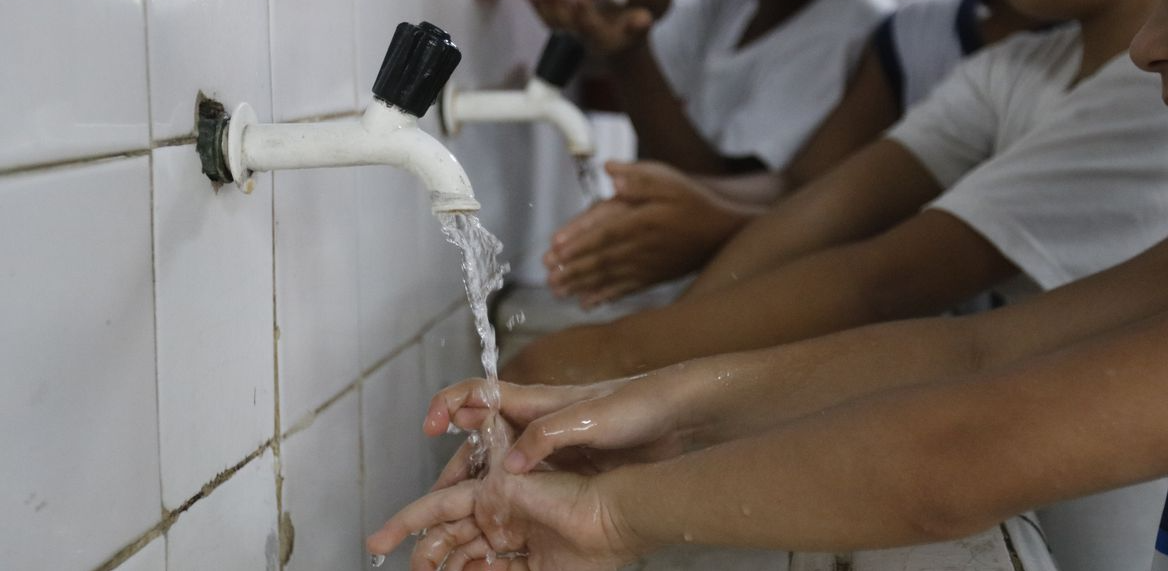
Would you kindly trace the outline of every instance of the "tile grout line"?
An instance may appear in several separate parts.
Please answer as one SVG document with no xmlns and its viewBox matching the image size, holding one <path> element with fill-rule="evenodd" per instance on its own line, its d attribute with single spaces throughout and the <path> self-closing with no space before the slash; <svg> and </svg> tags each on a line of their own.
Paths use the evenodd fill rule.
<svg viewBox="0 0 1168 571">
<path fill-rule="evenodd" d="M 278 571 L 284 571 L 290 558 L 293 539 L 287 531 L 284 524 L 284 480 L 282 450 L 282 424 L 280 396 L 279 344 L 280 336 L 277 287 L 278 274 L 277 259 L 277 218 L 276 211 L 277 191 L 277 175 L 273 172 L 270 179 L 271 205 L 272 288 L 273 356 L 273 375 L 274 425 L 273 448 L 275 469 L 276 519 L 279 550 L 277 561 Z M 266 5 L 266 28 L 268 87 L 268 105 L 274 122 L 277 113 L 274 93 L 275 89 L 272 38 L 274 0 L 267 0 Z"/>
<path fill-rule="evenodd" d="M 148 152 L 149 207 L 151 248 L 151 278 L 153 289 L 153 310 L 154 372 L 158 466 L 159 500 L 160 512 L 165 520 L 168 516 L 164 496 L 162 416 L 159 350 L 158 317 L 158 276 L 157 231 L 155 216 L 156 203 L 155 160 L 153 149 Z M 153 120 L 153 103 L 151 79 L 150 50 L 150 17 L 149 2 L 142 2 L 144 61 L 146 85 L 146 100 L 148 141 L 154 141 Z M 164 530 L 159 534 L 162 538 L 163 561 L 164 569 L 169 569 L 169 541 Z M 148 546 L 149 541 L 141 547 Z"/>
<path fill-rule="evenodd" d="M 311 427 L 317 418 L 339 401 L 349 394 L 360 389 L 366 380 L 412 347 L 421 343 L 425 335 L 431 331 L 440 322 L 456 312 L 464 301 L 460 300 L 451 304 L 425 325 L 420 332 L 392 350 L 389 354 L 364 371 L 360 376 L 335 393 L 318 406 L 300 418 L 279 436 L 279 440 L 285 440 Z"/>
<path fill-rule="evenodd" d="M 266 451 L 271 448 L 273 441 L 269 440 L 265 442 L 239 462 L 222 471 L 211 480 L 202 486 L 199 491 L 174 510 L 166 512 L 162 520 L 124 547 L 103 563 L 93 571 L 112 571 L 142 549 L 152 541 L 166 533 L 182 514 L 189 510 L 200 501 L 209 497 L 217 489 L 250 463 L 261 456 Z"/>
<path fill-rule="evenodd" d="M 64 159 L 39 163 L 33 163 L 14 167 L 0 168 L 0 177 L 19 175 L 44 171 L 69 168 L 76 166 L 102 162 L 140 157 L 148 155 L 152 148 L 135 148 L 122 151 Z"/>
<path fill-rule="evenodd" d="M 197 134 L 190 134 L 172 138 L 152 141 L 149 146 L 132 148 L 119 151 L 89 155 L 81 155 L 58 160 L 31 163 L 10 167 L 0 167 L 0 177 L 12 176 L 56 170 L 122 159 L 134 158 L 148 155 L 155 149 L 196 144 L 197 140 Z M 361 112 L 347 111 L 329 114 L 310 116 L 287 121 L 287 123 L 312 123 L 361 117 Z M 152 133 L 152 118 L 150 129 Z"/>
</svg>

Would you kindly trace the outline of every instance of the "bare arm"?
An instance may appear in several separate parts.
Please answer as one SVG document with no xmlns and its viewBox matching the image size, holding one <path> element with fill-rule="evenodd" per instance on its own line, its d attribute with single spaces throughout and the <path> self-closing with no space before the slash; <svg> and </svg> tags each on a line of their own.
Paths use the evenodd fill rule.
<svg viewBox="0 0 1168 571">
<path fill-rule="evenodd" d="M 868 326 L 810 340 L 759 351 L 718 356 L 688 363 L 684 369 L 664 369 L 644 380 L 656 386 L 646 387 L 649 393 L 677 392 L 675 409 L 686 418 L 677 420 L 700 443 L 716 443 L 750 435 L 858 397 L 906 386 L 997 369 L 1096 337 L 1168 310 L 1168 288 L 1162 287 L 1162 276 L 1168 275 L 1168 240 L 1120 266 L 1015 305 L 970 317 L 919 319 Z"/>
<path fill-rule="evenodd" d="M 855 154 L 836 169 L 780 203 L 769 212 L 755 219 L 734 237 L 707 266 L 684 297 L 691 298 L 715 291 L 765 272 L 806 254 L 872 236 L 915 214 L 925 204 L 943 190 L 915 157 L 897 142 L 880 140 Z"/>
<path fill-rule="evenodd" d="M 900 107 L 874 50 L 870 45 L 865 51 L 860 64 L 853 76 L 843 99 L 819 128 L 814 135 L 784 169 L 785 184 L 788 188 L 798 189 L 825 175 L 843 162 L 855 152 L 874 141 L 900 118 Z"/>
<path fill-rule="evenodd" d="M 724 174 L 741 171 L 743 162 L 725 157 L 699 133 L 684 110 L 683 102 L 673 93 L 655 59 L 647 42 L 643 42 L 635 48 L 609 58 L 610 66 L 619 88 L 623 104 L 637 133 L 639 158 L 664 162 L 694 173 L 707 174 Z"/>
<path fill-rule="evenodd" d="M 1014 268 L 989 242 L 965 224 L 943 212 L 928 211 L 877 237 L 805 257 L 710 295 L 688 298 L 667 307 L 638 313 L 605 325 L 572 328 L 537 340 L 505 368 L 503 378 L 522 383 L 581 383 L 619 377 L 709 355 L 763 348 L 805 339 L 871 323 L 936 313 L 1016 272 Z"/>
<path fill-rule="evenodd" d="M 1161 315 L 1131 327 L 1008 370 L 959 382 L 932 384 L 850 403 L 760 437 L 732 442 L 663 463 L 626 467 L 599 477 L 601 493 L 614 499 L 625 530 L 651 544 L 678 543 L 685 536 L 698 543 L 757 546 L 795 550 L 841 550 L 891 546 L 961 537 L 1034 507 L 1168 474 L 1168 417 L 1163 410 L 1168 364 L 1163 357 L 1163 340 L 1168 337 L 1168 316 Z"/>
</svg>

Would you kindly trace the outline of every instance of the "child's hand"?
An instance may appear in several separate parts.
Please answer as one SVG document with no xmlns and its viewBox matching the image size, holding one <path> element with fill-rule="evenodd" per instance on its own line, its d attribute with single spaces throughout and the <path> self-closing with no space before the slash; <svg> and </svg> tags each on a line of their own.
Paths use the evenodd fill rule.
<svg viewBox="0 0 1168 571">
<path fill-rule="evenodd" d="M 733 233 L 747 221 L 748 216 L 715 204 L 695 180 L 662 163 L 643 162 L 630 164 L 609 163 L 606 168 L 613 180 L 617 197 L 598 204 L 569 223 L 554 235 L 552 247 L 542 259 L 549 272 L 548 285 L 559 296 L 579 296 L 582 306 L 588 308 L 646 288 L 661 282 L 681 277 L 701 267 Z"/>
<path fill-rule="evenodd" d="M 581 38 L 588 47 L 602 55 L 614 55 L 628 50 L 640 44 L 653 24 L 669 7 L 671 0 L 633 0 L 622 6 L 607 2 L 592 0 L 529 0 L 543 20 L 550 28 L 568 31 Z"/>
<path fill-rule="evenodd" d="M 565 473 L 545 473 L 517 476 L 501 472 L 491 472 L 485 480 L 471 480 L 431 493 L 406 507 L 366 540 L 366 548 L 373 554 L 386 554 L 398 548 L 410 535 L 428 530 L 416 546 L 410 568 L 417 570 L 435 570 L 445 563 L 448 570 L 469 568 L 515 571 L 533 571 L 569 569 L 585 571 L 610 571 L 632 561 L 648 550 L 648 546 L 636 544 L 636 536 L 626 529 L 614 503 L 599 487 L 596 479 Z M 492 566 L 486 566 L 485 561 L 491 551 L 501 555 Z"/>
<path fill-rule="evenodd" d="M 670 405 L 657 388 L 642 382 L 646 379 L 623 379 L 586 386 L 553 387 L 545 386 L 521 386 L 502 383 L 503 417 L 521 434 L 505 458 L 492 463 L 512 473 L 525 473 L 540 467 L 582 474 L 597 474 L 626 464 L 657 461 L 679 455 L 685 447 L 674 416 L 681 407 Z M 470 380 L 446 389 L 433 398 L 425 423 L 425 431 L 431 435 L 442 434 L 450 423 L 467 430 L 478 430 L 489 415 L 482 399 L 483 380 Z M 463 446 L 447 465 L 432 489 L 443 489 L 470 478 L 470 444 Z"/>
</svg>

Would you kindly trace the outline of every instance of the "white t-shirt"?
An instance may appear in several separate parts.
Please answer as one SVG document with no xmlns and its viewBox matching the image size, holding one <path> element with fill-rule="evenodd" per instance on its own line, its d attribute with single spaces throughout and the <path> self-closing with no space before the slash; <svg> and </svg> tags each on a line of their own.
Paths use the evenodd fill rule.
<svg viewBox="0 0 1168 571">
<path fill-rule="evenodd" d="M 779 26 L 739 50 L 737 45 L 756 10 L 758 0 L 675 0 L 663 20 L 652 29 L 650 40 L 655 58 L 675 94 L 684 101 L 687 113 L 700 133 L 727 157 L 757 157 L 771 170 L 781 170 L 840 101 L 870 33 L 894 4 L 889 0 L 814 0 Z"/>
<path fill-rule="evenodd" d="M 1159 99 L 1160 79 L 1137 69 L 1124 53 L 1068 91 L 1082 58 L 1078 26 L 1071 26 L 1042 35 L 1024 34 L 970 58 L 890 132 L 890 137 L 907 147 L 948 191 L 928 207 L 953 213 L 985 237 L 1042 289 L 1051 289 L 1119 264 L 1168 236 L 1168 111 Z M 1166 484 L 1159 481 L 1050 506 L 1039 513 L 1062 571 L 1148 569 Z"/>
<path fill-rule="evenodd" d="M 1125 261 L 1168 236 L 1168 113 L 1159 98 L 1159 79 L 1136 68 L 1125 53 L 1117 56 L 1096 73 L 1068 91 L 1082 58 L 1078 27 L 1072 25 L 1046 34 L 1023 34 L 970 58 L 888 134 L 909 149 L 948 191 L 928 207 L 948 211 L 976 229 L 1043 289 L 1053 289 Z"/>
</svg>

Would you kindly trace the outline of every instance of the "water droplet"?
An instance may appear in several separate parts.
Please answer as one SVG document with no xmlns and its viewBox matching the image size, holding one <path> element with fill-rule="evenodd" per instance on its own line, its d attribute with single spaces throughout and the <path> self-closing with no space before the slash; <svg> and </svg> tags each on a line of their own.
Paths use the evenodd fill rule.
<svg viewBox="0 0 1168 571">
<path fill-rule="evenodd" d="M 372 567 L 381 567 L 385 563 L 386 559 L 385 555 L 376 554 L 372 554 L 370 559 L 370 563 Z"/>
<path fill-rule="evenodd" d="M 732 272 L 731 275 L 732 280 L 735 281 L 739 281 L 739 277 L 737 273 L 736 272 Z"/>
<path fill-rule="evenodd" d="M 692 534 L 688 532 L 684 533 L 683 538 L 686 543 L 691 543 L 695 540 Z"/>
<path fill-rule="evenodd" d="M 520 311 L 520 312 L 512 316 L 507 320 L 506 325 L 508 331 L 512 331 L 516 327 L 525 323 L 526 321 L 526 317 L 524 312 Z"/>
<path fill-rule="evenodd" d="M 742 514 L 746 517 L 750 517 L 752 512 L 752 511 L 749 505 L 743 505 L 741 506 L 741 510 Z"/>
</svg>

